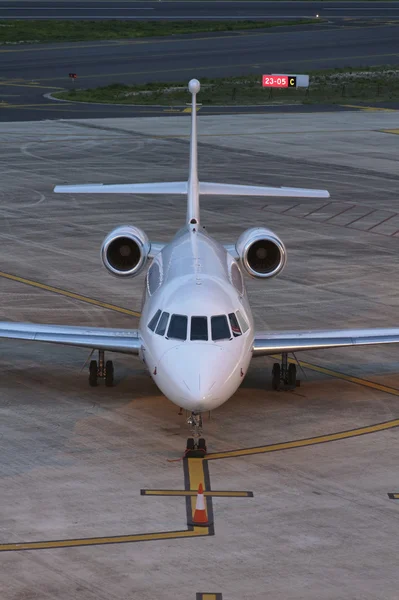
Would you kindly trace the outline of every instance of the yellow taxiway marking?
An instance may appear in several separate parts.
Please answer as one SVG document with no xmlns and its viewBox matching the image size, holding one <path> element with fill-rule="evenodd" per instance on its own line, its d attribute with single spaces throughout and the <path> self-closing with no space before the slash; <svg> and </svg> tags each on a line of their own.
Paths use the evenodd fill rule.
<svg viewBox="0 0 399 600">
<path fill-rule="evenodd" d="M 388 493 L 388 497 L 391 499 L 399 500 L 399 493 Z"/>
<path fill-rule="evenodd" d="M 143 489 L 141 491 L 141 495 L 152 496 L 197 496 L 197 490 L 157 490 Z M 211 497 L 253 497 L 253 492 L 249 491 L 204 491 L 204 496 Z"/>
<path fill-rule="evenodd" d="M 384 129 L 386 130 L 381 130 L 381 132 L 393 134 L 395 134 L 399 135 L 399 129 Z"/>
<path fill-rule="evenodd" d="M 158 540 L 192 538 L 200 536 L 207 536 L 213 534 L 213 530 L 208 527 L 202 527 L 190 526 L 187 530 L 183 530 L 138 534 L 115 536 L 69 539 L 62 540 L 40 541 L 13 543 L 0 544 L 0 552 L 11 551 L 30 550 L 49 549 L 73 547 L 103 545 L 110 544 L 142 542 Z M 186 486 L 190 487 L 189 491 L 193 491 L 191 502 L 192 515 L 194 514 L 196 499 L 196 492 L 200 483 L 206 488 L 207 479 L 209 479 L 209 475 L 205 476 L 205 469 L 208 474 L 207 468 L 202 458 L 198 459 L 188 459 L 185 466 L 187 467 L 186 476 Z M 207 500 L 207 508 L 209 512 L 208 502 L 212 502 Z"/>
<path fill-rule="evenodd" d="M 210 454 L 206 456 L 207 461 L 213 460 L 267 453 L 296 448 L 312 446 L 318 444 L 342 440 L 387 430 L 392 428 L 399 427 L 399 419 L 396 419 L 382 423 L 363 427 L 342 432 L 329 434 L 303 439 L 257 447 L 229 451 Z"/>
<path fill-rule="evenodd" d="M 340 379 L 353 383 L 381 391 L 395 396 L 399 396 L 399 389 L 363 379 L 358 377 L 352 376 L 310 363 L 303 361 L 298 361 L 298 363 L 293 359 L 289 359 L 289 363 L 298 364 L 302 367 Z M 279 355 L 274 355 L 274 358 L 280 358 Z"/>
<path fill-rule="evenodd" d="M 150 74 L 148 71 L 142 70 L 140 71 L 131 71 L 102 73 L 101 75 L 103 79 L 110 77 L 120 77 L 130 75 L 146 75 Z M 384 58 L 397 57 L 399 52 L 391 53 L 371 55 L 362 55 L 346 56 L 342 59 L 349 60 L 371 58 Z M 182 68 L 162 69 L 151 71 L 151 74 L 164 73 L 192 73 L 192 67 L 180 67 Z M 335 60 L 333 56 L 329 58 L 319 58 L 303 59 L 295 62 L 297 64 L 303 64 L 305 65 L 311 62 Z M 212 71 L 212 70 L 224 68 L 224 64 L 220 65 L 205 65 L 197 67 L 202 71 Z M 40 78 L 39 81 L 43 84 L 47 81 L 64 81 L 66 77 L 54 77 L 52 78 Z M 81 81 L 93 78 L 98 77 L 98 74 L 90 74 L 81 77 Z M 283 66 L 287 64 L 287 61 L 274 61 L 273 63 L 275 67 L 281 65 Z M 243 64 L 231 65 L 229 66 L 252 67 L 253 62 Z M 264 66 L 265 68 L 271 63 L 267 62 L 268 63 L 259 63 L 259 73 Z"/>
<path fill-rule="evenodd" d="M 1 82 L 0 80 L 0 85 L 2 85 L 8 87 L 18 87 L 31 88 L 36 89 L 34 88 L 43 89 L 49 89 L 62 90 L 66 89 L 58 86 L 48 85 L 31 84 L 25 83 L 27 84 L 9 82 L 2 80 Z"/>
<path fill-rule="evenodd" d="M 159 540 L 188 538 L 208 535 L 208 528 L 194 527 L 193 530 L 174 531 L 154 533 L 126 535 L 119 536 L 101 537 L 62 540 L 31 542 L 27 542 L 4 544 L 0 544 L 0 552 L 5 551 L 32 550 L 61 548 L 87 546 L 102 545 L 108 544 L 141 542 Z"/>
<path fill-rule="evenodd" d="M 189 480 L 189 490 L 197 492 L 199 486 L 202 482 L 203 489 L 206 490 L 205 480 L 204 467 L 203 459 L 199 458 L 188 458 L 187 460 Z M 191 498 L 191 506 L 192 516 L 193 518 L 196 506 L 196 493 Z M 209 528 L 204 528 L 205 532 L 209 532 Z M 208 504 L 207 502 L 207 515 L 208 513 Z"/>
<path fill-rule="evenodd" d="M 197 593 L 196 596 L 196 600 L 222 600 L 222 594 L 220 593 Z"/>
<path fill-rule="evenodd" d="M 35 281 L 0 271 L 0 277 L 21 283 L 63 296 L 71 298 L 94 305 L 99 307 L 109 309 L 121 313 L 137 317 L 140 317 L 140 312 L 135 311 L 97 300 L 69 291 L 51 286 Z"/>
<path fill-rule="evenodd" d="M 189 113 L 190 115 L 192 111 L 192 107 L 191 106 L 186 108 L 181 112 L 185 113 Z M 203 107 L 198 106 L 196 108 L 196 112 L 197 112 Z"/>
<path fill-rule="evenodd" d="M 365 106 L 359 105 L 341 104 L 342 107 L 351 108 L 362 109 L 360 110 L 371 112 L 379 111 L 386 112 L 397 112 L 397 109 L 384 108 L 380 107 Z"/>
</svg>

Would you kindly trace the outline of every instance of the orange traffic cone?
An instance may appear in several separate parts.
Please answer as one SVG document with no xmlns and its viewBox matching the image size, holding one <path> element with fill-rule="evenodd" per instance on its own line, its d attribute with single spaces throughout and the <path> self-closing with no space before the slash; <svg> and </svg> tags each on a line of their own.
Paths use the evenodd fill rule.
<svg viewBox="0 0 399 600">
<path fill-rule="evenodd" d="M 204 496 L 202 483 L 199 484 L 197 497 L 196 502 L 196 506 L 193 518 L 190 524 L 196 526 L 200 526 L 207 527 L 211 525 L 211 523 L 208 519 L 206 509 L 206 505 Z"/>
</svg>

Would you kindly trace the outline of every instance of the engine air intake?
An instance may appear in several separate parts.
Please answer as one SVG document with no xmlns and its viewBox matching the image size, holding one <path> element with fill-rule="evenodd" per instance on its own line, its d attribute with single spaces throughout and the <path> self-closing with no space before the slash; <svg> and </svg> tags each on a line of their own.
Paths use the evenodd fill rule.
<svg viewBox="0 0 399 600">
<path fill-rule="evenodd" d="M 146 264 L 150 248 L 150 244 L 146 235 L 141 229 L 131 226 L 122 226 L 112 231 L 104 240 L 101 251 L 102 260 L 104 265 L 111 274 L 121 277 L 133 277 L 139 274 Z"/>
<path fill-rule="evenodd" d="M 273 277 L 282 271 L 286 263 L 286 250 L 284 245 L 278 236 L 271 231 L 265 228 L 251 228 L 244 232 L 240 237 L 236 245 L 236 250 L 240 258 L 241 263 L 247 273 L 253 277 L 260 278 L 269 278 Z"/>
<path fill-rule="evenodd" d="M 121 237 L 112 241 L 108 246 L 107 257 L 110 264 L 119 271 L 129 271 L 139 264 L 141 257 L 140 249 L 136 241 L 127 237 Z"/>
</svg>

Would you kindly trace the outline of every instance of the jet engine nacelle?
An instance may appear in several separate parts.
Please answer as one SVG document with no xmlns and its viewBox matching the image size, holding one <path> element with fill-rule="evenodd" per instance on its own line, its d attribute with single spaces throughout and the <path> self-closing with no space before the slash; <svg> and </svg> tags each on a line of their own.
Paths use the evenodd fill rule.
<svg viewBox="0 0 399 600">
<path fill-rule="evenodd" d="M 255 227 L 247 230 L 241 234 L 236 244 L 236 250 L 238 254 L 242 265 L 247 273 L 256 278 L 270 278 L 275 276 L 282 271 L 286 263 L 287 257 L 285 246 L 279 237 L 271 231 L 265 228 L 259 227 Z"/>
<path fill-rule="evenodd" d="M 147 261 L 151 246 L 147 236 L 140 228 L 132 226 L 120 226 L 107 235 L 101 247 L 101 256 L 103 263 L 106 268 L 112 275 L 120 277 L 135 277 L 142 271 Z"/>
</svg>

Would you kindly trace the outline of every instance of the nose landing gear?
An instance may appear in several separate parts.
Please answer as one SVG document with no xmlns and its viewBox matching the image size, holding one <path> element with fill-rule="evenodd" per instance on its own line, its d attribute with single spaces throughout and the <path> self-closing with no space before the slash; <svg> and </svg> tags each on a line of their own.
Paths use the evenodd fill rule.
<svg viewBox="0 0 399 600">
<path fill-rule="evenodd" d="M 300 386 L 300 380 L 297 380 L 297 376 L 296 365 L 292 363 L 288 364 L 288 353 L 282 353 L 281 363 L 274 363 L 272 371 L 272 390 L 280 390 L 281 388 L 285 390 L 292 390 Z"/>
<path fill-rule="evenodd" d="M 206 454 L 207 449 L 205 439 L 201 437 L 202 435 L 202 417 L 201 413 L 192 412 L 190 416 L 187 420 L 187 424 L 191 427 L 192 435 L 193 437 L 187 439 L 187 443 L 185 455 L 186 457 L 195 458 L 203 458 Z"/>
<path fill-rule="evenodd" d="M 109 387 L 113 386 L 114 380 L 114 371 L 113 362 L 109 360 L 104 363 L 104 353 L 103 349 L 98 351 L 99 357 L 98 364 L 96 360 L 90 360 L 89 371 L 89 383 L 91 387 L 97 386 L 98 382 L 98 378 L 105 379 L 105 385 Z"/>
</svg>

